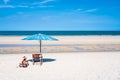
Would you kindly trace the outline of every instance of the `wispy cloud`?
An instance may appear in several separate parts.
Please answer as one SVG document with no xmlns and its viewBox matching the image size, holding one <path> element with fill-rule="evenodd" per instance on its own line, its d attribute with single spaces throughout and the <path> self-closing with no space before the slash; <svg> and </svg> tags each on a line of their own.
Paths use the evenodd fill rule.
<svg viewBox="0 0 120 80">
<path fill-rule="evenodd" d="M 71 12 L 74 14 L 75 13 L 90 13 L 95 12 L 99 9 L 96 8 L 92 9 L 85 9 L 77 8 L 79 9 L 75 9 Z"/>
<path fill-rule="evenodd" d="M 29 8 L 29 6 L 19 5 L 15 6 L 11 5 L 0 5 L 0 8 Z"/>
<path fill-rule="evenodd" d="M 51 6 L 46 6 L 42 5 L 37 7 L 44 8 L 53 7 L 55 6 L 49 5 Z"/>
<path fill-rule="evenodd" d="M 15 6 L 11 5 L 0 5 L 0 8 L 15 8 Z"/>
<path fill-rule="evenodd" d="M 8 0 L 3 0 L 5 5 L 6 4 L 10 1 Z"/>
<path fill-rule="evenodd" d="M 39 3 L 44 4 L 49 2 L 53 2 L 55 0 L 43 0 L 43 1 Z"/>
<path fill-rule="evenodd" d="M 88 12 L 95 12 L 99 9 L 94 8 L 96 9 L 90 9 L 83 11 L 87 13 Z"/>
<path fill-rule="evenodd" d="M 20 5 L 15 6 L 11 5 L 0 5 L 0 8 L 36 8 L 34 6 L 30 6 Z M 47 6 L 41 5 L 39 6 L 35 6 L 38 8 L 49 8 L 47 7 L 51 8 L 49 7 L 55 7 L 51 5 Z"/>
<path fill-rule="evenodd" d="M 87 14 L 95 12 L 99 10 L 98 8 L 91 9 L 87 9 L 77 8 L 78 9 L 73 9 L 63 13 L 61 14 L 67 14 L 68 16 L 75 15 L 83 14 Z"/>
<path fill-rule="evenodd" d="M 52 5 L 46 5 L 46 3 L 52 2 L 56 0 L 44 0 L 37 2 L 39 1 L 31 3 L 26 3 L 22 4 L 24 3 L 20 4 L 20 3 L 17 5 L 15 5 L 11 4 L 13 5 L 9 4 L 8 6 L 8 2 L 11 0 L 2 0 L 4 1 L 4 5 L 0 5 L 0 8 L 42 8 L 55 7 Z"/>
<path fill-rule="evenodd" d="M 50 2 L 54 2 L 56 0 L 44 0 L 40 2 L 34 2 L 30 4 L 32 5 L 43 5 Z"/>
<path fill-rule="evenodd" d="M 80 8 L 73 10 L 73 13 L 79 12 L 83 12 L 84 10 Z"/>
</svg>

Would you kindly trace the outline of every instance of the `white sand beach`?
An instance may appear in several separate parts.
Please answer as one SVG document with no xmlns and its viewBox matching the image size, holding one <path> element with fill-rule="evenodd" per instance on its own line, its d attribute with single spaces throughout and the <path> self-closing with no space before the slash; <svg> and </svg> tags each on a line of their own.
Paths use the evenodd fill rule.
<svg viewBox="0 0 120 80">
<path fill-rule="evenodd" d="M 0 80 L 120 80 L 120 36 L 53 36 L 59 39 L 59 41 L 43 41 L 42 44 L 42 49 L 44 60 L 43 65 L 40 66 L 39 63 L 38 63 L 34 65 L 29 61 L 29 66 L 26 68 L 19 68 L 18 66 L 21 61 L 23 56 L 26 56 L 28 60 L 32 59 L 32 54 L 37 52 L 37 49 L 39 52 L 39 48 L 35 47 L 17 46 L 6 47 L 0 46 Z M 26 41 L 20 40 L 26 36 L 1 36 L 0 39 L 0 45 L 2 45 L 6 44 L 6 46 L 9 44 L 39 44 L 39 42 L 37 41 Z M 53 44 L 59 46 L 52 46 Z M 83 49 L 83 51 L 82 51 L 78 49 Z"/>
<path fill-rule="evenodd" d="M 120 51 L 120 36 L 52 36 L 58 39 L 60 41 L 42 41 L 42 52 L 45 53 L 54 53 L 67 52 L 71 53 L 70 52 L 98 52 L 111 51 L 109 52 L 114 51 L 118 51 L 116 52 Z M 39 51 L 39 41 L 35 41 L 29 40 L 31 41 L 25 40 L 21 40 L 26 36 L 0 36 L 0 53 L 4 54 L 5 53 L 11 54 L 12 53 L 38 53 Z M 20 45 L 21 46 L 16 46 L 16 45 Z"/>
<path fill-rule="evenodd" d="M 52 36 L 58 39 L 60 41 L 45 41 L 45 40 L 41 43 L 46 44 L 95 44 L 99 43 L 102 44 L 103 43 L 104 44 L 108 44 L 112 43 L 116 44 L 120 43 L 120 36 Z M 31 41 L 33 40 L 29 41 L 25 40 L 20 40 L 26 37 L 28 36 L 0 36 L 0 44 L 36 44 L 40 43 L 37 41 Z"/>
<path fill-rule="evenodd" d="M 80 53 L 47 53 L 49 54 L 45 53 L 43 54 L 45 62 L 40 66 L 38 63 L 34 65 L 32 65 L 32 62 L 29 62 L 30 65 L 26 68 L 19 68 L 18 65 L 20 61 L 24 55 L 27 56 L 28 59 L 32 59 L 31 54 L 0 54 L 0 80 L 120 80 L 120 52 L 85 52 L 87 53 L 82 52 Z"/>
</svg>

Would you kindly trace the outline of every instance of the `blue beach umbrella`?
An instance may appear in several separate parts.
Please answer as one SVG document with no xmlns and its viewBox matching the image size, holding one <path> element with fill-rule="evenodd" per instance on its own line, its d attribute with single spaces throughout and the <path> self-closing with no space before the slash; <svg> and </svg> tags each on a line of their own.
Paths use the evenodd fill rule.
<svg viewBox="0 0 120 80">
<path fill-rule="evenodd" d="M 42 40 L 46 40 L 57 41 L 58 39 L 51 37 L 51 36 L 39 33 L 39 34 L 32 35 L 22 39 L 23 40 L 38 40 L 40 43 L 40 54 L 41 52 L 41 46 Z"/>
</svg>

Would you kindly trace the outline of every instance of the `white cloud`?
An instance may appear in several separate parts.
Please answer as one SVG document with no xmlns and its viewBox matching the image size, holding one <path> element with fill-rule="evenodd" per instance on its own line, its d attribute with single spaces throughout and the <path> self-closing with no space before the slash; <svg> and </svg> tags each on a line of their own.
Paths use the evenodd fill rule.
<svg viewBox="0 0 120 80">
<path fill-rule="evenodd" d="M 24 8 L 29 8 L 29 6 L 18 5 L 18 6 L 15 7 Z"/>
<path fill-rule="evenodd" d="M 0 8 L 15 8 L 15 6 L 11 5 L 0 5 Z"/>
<path fill-rule="evenodd" d="M 97 8 L 91 9 L 86 9 L 76 8 L 78 9 L 73 9 L 63 13 L 61 13 L 69 16 L 74 15 L 78 16 L 77 15 L 79 16 L 81 14 L 87 14 L 98 11 L 98 9 Z"/>
<path fill-rule="evenodd" d="M 86 12 L 94 12 L 98 10 L 99 9 L 94 8 L 96 9 L 90 9 L 83 11 Z"/>
<path fill-rule="evenodd" d="M 97 8 L 91 9 L 86 9 L 88 10 L 77 8 L 79 9 L 75 9 L 69 14 L 73 14 L 84 13 L 96 12 L 98 9 Z"/>
<path fill-rule="evenodd" d="M 0 8 L 30 8 L 32 7 L 21 5 L 16 5 L 18 6 L 10 5 L 0 5 Z"/>
<path fill-rule="evenodd" d="M 9 1 L 10 0 L 3 0 L 6 5 Z"/>
<path fill-rule="evenodd" d="M 34 7 L 42 8 L 55 7 L 52 5 L 43 5 L 50 2 L 52 2 L 55 0 L 43 0 L 40 2 L 35 2 L 30 4 L 26 3 L 18 5 L 10 5 L 6 4 L 11 0 L 3 0 L 5 4 L 4 5 L 0 5 L 0 8 L 36 8 Z"/>
<path fill-rule="evenodd" d="M 44 8 L 53 7 L 55 6 L 50 5 L 52 6 L 44 6 L 42 5 L 37 7 Z"/>
<path fill-rule="evenodd" d="M 44 4 L 49 2 L 53 2 L 55 0 L 43 0 L 43 1 L 39 3 Z"/>
<path fill-rule="evenodd" d="M 34 6 L 30 6 L 20 5 L 13 6 L 15 5 L 0 5 L 0 8 L 35 8 Z M 55 7 L 51 5 L 47 6 L 41 5 L 39 6 L 37 6 L 35 7 L 42 8 Z"/>
<path fill-rule="evenodd" d="M 73 13 L 82 12 L 84 10 L 79 8 L 74 10 L 73 9 Z"/>
<path fill-rule="evenodd" d="M 44 0 L 40 2 L 35 2 L 31 4 L 33 5 L 41 5 L 51 2 L 55 1 L 53 0 Z"/>
</svg>

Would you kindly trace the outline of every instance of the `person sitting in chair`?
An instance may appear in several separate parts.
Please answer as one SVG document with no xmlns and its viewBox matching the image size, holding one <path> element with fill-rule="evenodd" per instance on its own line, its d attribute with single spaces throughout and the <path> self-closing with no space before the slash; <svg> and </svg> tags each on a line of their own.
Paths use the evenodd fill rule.
<svg viewBox="0 0 120 80">
<path fill-rule="evenodd" d="M 29 64 L 26 57 L 24 56 L 22 61 L 23 62 L 19 64 L 19 67 L 28 67 Z"/>
</svg>

